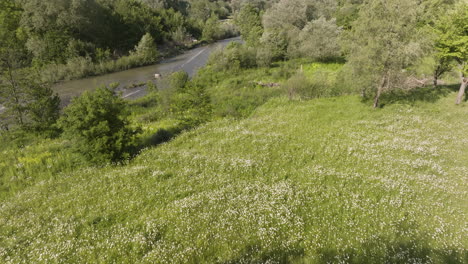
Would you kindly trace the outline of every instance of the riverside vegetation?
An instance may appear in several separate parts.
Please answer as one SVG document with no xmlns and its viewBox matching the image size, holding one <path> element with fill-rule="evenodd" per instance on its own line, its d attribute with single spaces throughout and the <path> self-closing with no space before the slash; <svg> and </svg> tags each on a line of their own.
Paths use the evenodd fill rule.
<svg viewBox="0 0 468 264">
<path fill-rule="evenodd" d="M 468 179 L 467 100 L 465 95 L 468 28 L 466 22 L 468 7 L 463 1 L 374 0 L 370 1 L 298 0 L 260 1 L 145 1 L 130 2 L 151 11 L 147 18 L 159 17 L 159 12 L 179 12 L 186 19 L 200 16 L 209 7 L 199 33 L 210 36 L 217 17 L 231 15 L 245 43 L 231 43 L 225 49 L 214 52 L 206 65 L 191 80 L 185 72 L 177 72 L 157 83 L 147 82 L 147 96 L 131 101 L 121 100 L 114 84 L 84 93 L 59 113 L 59 99 L 40 78 L 47 70 L 46 66 L 36 67 L 31 75 L 30 65 L 11 55 L 17 43 L 2 42 L 2 102 L 7 108 L 3 111 L 0 152 L 0 261 L 7 263 L 352 263 L 466 263 L 468 259 L 467 206 Z M 129 56 L 156 56 L 158 39 L 142 30 Z M 16 14 L 3 11 L 0 22 L 12 26 L 0 32 L 3 36 L 15 28 Z M 2 1 L 22 6 L 23 13 L 33 1 Z M 116 7 L 123 4 L 118 1 L 106 7 Z"/>
</svg>

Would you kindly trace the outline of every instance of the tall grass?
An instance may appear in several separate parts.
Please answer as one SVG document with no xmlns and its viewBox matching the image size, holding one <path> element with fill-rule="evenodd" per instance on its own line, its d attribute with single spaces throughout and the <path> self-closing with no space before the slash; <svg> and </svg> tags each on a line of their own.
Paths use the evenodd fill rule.
<svg viewBox="0 0 468 264">
<path fill-rule="evenodd" d="M 467 108 L 453 106 L 452 93 L 434 102 L 420 102 L 414 105 L 395 104 L 376 110 L 362 103 L 355 96 L 298 101 L 282 98 L 270 100 L 245 120 L 223 119 L 204 125 L 156 148 L 143 150 L 137 159 L 124 166 L 83 169 L 44 181 L 4 201 L 0 209 L 0 259 L 6 263 L 34 262 L 175 263 L 467 263 L 466 201 L 468 166 L 468 143 L 465 139 Z"/>
</svg>

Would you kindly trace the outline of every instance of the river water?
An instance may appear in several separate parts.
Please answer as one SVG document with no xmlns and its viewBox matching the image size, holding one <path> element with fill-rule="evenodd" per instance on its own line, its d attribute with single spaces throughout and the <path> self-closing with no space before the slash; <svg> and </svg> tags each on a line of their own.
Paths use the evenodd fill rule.
<svg viewBox="0 0 468 264">
<path fill-rule="evenodd" d="M 155 80 L 154 74 L 159 73 L 163 78 L 173 72 L 180 71 L 185 71 L 192 77 L 197 71 L 201 67 L 205 66 L 211 53 L 216 50 L 224 47 L 231 42 L 241 42 L 240 37 L 236 37 L 219 41 L 209 45 L 200 47 L 187 51 L 180 55 L 164 60 L 158 64 L 142 67 L 135 68 L 128 70 L 83 79 L 61 82 L 53 86 L 54 91 L 58 93 L 62 100 L 63 104 L 68 104 L 71 98 L 79 95 L 86 90 L 92 90 L 99 86 L 119 82 L 119 89 L 123 90 L 123 97 L 127 99 L 133 99 L 145 95 L 146 91 L 146 87 L 144 86 L 127 89 L 123 87 L 128 87 L 134 84 L 138 84 L 145 83 L 149 80 Z"/>
</svg>

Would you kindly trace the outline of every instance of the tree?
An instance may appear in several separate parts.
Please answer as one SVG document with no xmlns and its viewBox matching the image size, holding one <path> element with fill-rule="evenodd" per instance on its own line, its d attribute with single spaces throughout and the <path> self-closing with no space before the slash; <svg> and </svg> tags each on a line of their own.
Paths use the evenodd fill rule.
<svg viewBox="0 0 468 264">
<path fill-rule="evenodd" d="M 441 69 L 443 70 L 450 69 L 450 62 L 455 60 L 458 64 L 460 69 L 461 83 L 458 95 L 456 100 L 456 104 L 461 104 L 468 82 L 468 4 L 461 4 L 456 6 L 455 10 L 444 17 L 436 26 L 438 38 L 435 47 L 437 51 L 437 55 L 436 55 L 440 62 L 438 67 L 446 67 Z M 434 76 L 435 80 L 440 72 L 436 70 Z"/>
<path fill-rule="evenodd" d="M 153 63 L 157 61 L 159 55 L 157 49 L 155 42 L 151 35 L 152 34 L 146 33 L 141 39 L 137 46 L 135 48 L 135 54 L 140 57 L 141 57 L 144 63 L 147 64 Z"/>
<path fill-rule="evenodd" d="M 342 27 L 346 30 L 352 29 L 351 28 L 351 26 L 354 20 L 358 18 L 359 9 L 362 4 L 363 4 L 364 0 L 338 0 L 338 9 L 336 15 L 337 24 L 341 27 Z"/>
<path fill-rule="evenodd" d="M 212 110 L 211 100 L 209 95 L 204 87 L 196 84 L 190 83 L 186 85 L 184 89 L 179 91 L 175 93 L 171 99 L 170 109 L 175 118 L 179 121 L 181 126 L 186 129 L 190 129 L 207 121 L 211 118 Z"/>
<path fill-rule="evenodd" d="M 0 69 L 1 73 L 0 86 L 0 105 L 5 108 L 3 115 L 12 118 L 14 122 L 22 126 L 24 122 L 25 109 L 21 99 L 24 97 L 24 92 L 19 85 L 15 76 L 15 70 L 23 66 L 24 62 L 25 53 L 22 47 L 22 40 L 18 37 L 20 34 L 19 25 L 22 13 L 21 8 L 12 1 L 8 0 L 0 0 Z"/>
<path fill-rule="evenodd" d="M 320 19 L 327 21 L 332 21 L 332 17 L 336 10 L 336 0 L 280 0 L 264 13 L 263 20 L 264 32 L 261 39 L 261 48 L 259 51 L 259 64 L 268 64 L 268 60 L 277 60 L 286 57 L 289 49 L 293 54 L 301 49 L 302 45 L 311 47 L 306 41 L 303 42 L 299 39 L 314 38 L 314 36 L 308 36 L 311 28 L 323 23 L 319 22 L 315 24 L 310 24 L 310 22 Z M 302 32 L 302 37 L 300 32 L 309 24 L 309 28 Z M 336 29 L 330 34 L 325 37 L 333 36 Z M 316 44 L 322 45 L 317 42 Z"/>
<path fill-rule="evenodd" d="M 29 84 L 29 96 L 30 100 L 27 106 L 27 113 L 30 120 L 30 124 L 29 127 L 35 131 L 40 132 L 44 132 L 52 129 L 59 117 L 60 109 L 60 99 L 58 95 L 54 93 L 52 89 L 49 85 L 32 81 Z"/>
<path fill-rule="evenodd" d="M 351 70 L 354 77 L 353 82 L 362 86 L 363 95 L 367 96 L 370 89 L 374 98 L 373 107 L 378 107 L 381 94 L 387 90 L 403 85 L 405 78 L 405 72 L 411 66 L 415 64 L 422 53 L 420 41 L 423 37 L 419 33 L 416 21 L 418 16 L 419 6 L 417 0 L 375 0 L 365 2 L 361 7 L 358 18 L 352 24 L 352 28 L 346 35 L 345 49 L 347 53 L 348 64 L 347 68 Z"/>
<path fill-rule="evenodd" d="M 22 129 L 31 129 L 37 132 L 45 132 L 51 129 L 58 119 L 60 107 L 60 98 L 53 91 L 50 85 L 39 82 L 39 77 L 27 69 L 14 69 L 8 66 L 5 72 L 0 78 L 0 104 L 4 106 L 3 116 L 11 120 L 10 125 L 16 126 Z"/>
<path fill-rule="evenodd" d="M 3 124 L 7 127 L 10 125 L 17 126 L 24 129 L 31 128 L 37 131 L 44 131 L 50 128 L 54 124 L 58 117 L 60 100 L 57 95 L 54 95 L 52 89 L 48 85 L 38 82 L 39 78 L 30 70 L 24 68 L 29 63 L 25 45 L 26 34 L 24 29 L 20 25 L 20 21 L 23 10 L 13 2 L 8 0 L 0 0 L 0 105 L 5 108 L 2 113 L 3 118 L 11 120 L 8 124 Z"/>
<path fill-rule="evenodd" d="M 308 22 L 306 26 L 302 29 L 298 35 L 292 38 L 291 43 L 288 48 L 289 55 L 293 57 L 306 57 L 322 61 L 339 57 L 341 54 L 341 48 L 339 44 L 339 40 L 341 29 L 336 24 L 336 20 L 334 19 L 328 20 L 323 17 L 319 18 L 319 19 Z"/>
<path fill-rule="evenodd" d="M 262 26 L 260 10 L 252 5 L 253 4 L 248 3 L 243 6 L 235 18 L 235 23 L 238 27 L 243 39 L 247 45 L 253 47 L 257 46 L 263 33 L 263 26 Z"/>
<path fill-rule="evenodd" d="M 70 105 L 65 109 L 64 114 L 59 121 L 60 126 L 64 131 L 65 137 L 70 139 L 73 143 L 74 149 L 90 161 L 96 163 L 116 162 L 126 158 L 129 158 L 136 145 L 136 138 L 140 129 L 132 129 L 128 118 L 127 103 L 111 90 L 105 87 L 101 87 L 91 92 L 87 91 L 79 97 L 73 99 Z"/>
<path fill-rule="evenodd" d="M 202 35 L 202 39 L 208 42 L 212 42 L 216 40 L 219 37 L 220 33 L 219 18 L 213 13 L 209 19 L 207 20 L 203 29 Z"/>
</svg>

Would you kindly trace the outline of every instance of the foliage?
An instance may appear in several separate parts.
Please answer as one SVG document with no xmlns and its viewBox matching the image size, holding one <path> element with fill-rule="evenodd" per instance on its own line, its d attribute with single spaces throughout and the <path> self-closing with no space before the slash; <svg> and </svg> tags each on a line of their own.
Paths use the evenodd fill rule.
<svg viewBox="0 0 468 264">
<path fill-rule="evenodd" d="M 136 136 L 139 131 L 131 128 L 126 107 L 126 102 L 109 89 L 101 87 L 92 92 L 87 91 L 80 96 L 72 100 L 72 103 L 65 109 L 64 114 L 60 120 L 60 126 L 64 131 L 64 135 L 71 140 L 74 145 L 75 150 L 80 153 L 90 161 L 96 163 L 116 162 L 130 157 L 135 144 Z"/>
<path fill-rule="evenodd" d="M 224 49 L 213 52 L 209 59 L 208 64 L 214 68 L 219 71 L 223 71 L 230 70 L 235 71 L 241 69 L 252 68 L 256 66 L 256 51 L 254 48 L 234 42 L 232 42 Z"/>
<path fill-rule="evenodd" d="M 340 50 L 341 48 L 339 44 L 340 30 L 336 24 L 335 19 L 327 20 L 323 17 L 320 18 L 309 22 L 307 24 L 296 37 L 292 37 L 291 42 L 288 48 L 288 53 L 290 57 L 311 58 L 320 61 L 332 60 L 340 57 L 341 53 Z"/>
<path fill-rule="evenodd" d="M 361 87 L 363 95 L 368 96 L 374 96 L 374 107 L 379 107 L 379 97 L 385 90 L 389 90 L 396 87 L 401 87 L 404 85 L 405 77 L 404 71 L 417 62 L 422 53 L 421 42 L 425 38 L 419 33 L 416 21 L 420 10 L 417 1 L 397 0 L 386 1 L 378 0 L 364 3 L 359 12 L 359 18 L 354 21 L 352 28 L 347 34 L 346 43 L 349 68 L 353 73 L 352 83 Z"/>
<path fill-rule="evenodd" d="M 30 119 L 30 124 L 27 126 L 35 131 L 44 132 L 57 129 L 54 126 L 56 122 L 59 118 L 60 106 L 60 99 L 58 95 L 54 93 L 52 89 L 49 85 L 31 82 L 28 84 L 30 85 L 29 89 L 31 89 L 29 95 L 30 101 L 27 106 L 28 116 Z"/>
<path fill-rule="evenodd" d="M 148 64 L 156 61 L 157 54 L 155 49 L 148 53 L 149 50 L 154 48 L 155 42 L 159 44 L 167 44 L 173 39 L 180 45 L 192 46 L 192 38 L 202 37 L 208 41 L 235 34 L 235 30 L 228 24 L 223 24 L 224 29 L 220 30 L 215 17 L 226 18 L 230 11 L 226 2 L 222 1 L 195 0 L 189 4 L 185 1 L 93 0 L 72 0 L 68 1 L 46 0 L 1 0 L 0 5 L 0 46 L 4 49 L 7 42 L 15 41 L 14 45 L 10 43 L 7 54 L 20 54 L 22 67 L 33 66 L 37 70 L 55 78 L 45 78 L 54 82 L 65 79 L 72 79 L 105 73 Z M 136 57 L 131 56 L 139 45 L 147 45 L 146 51 Z M 209 17 L 199 16 L 199 12 L 206 12 Z M 179 47 L 172 47 L 167 52 L 169 53 Z M 153 37 L 155 41 L 149 41 L 149 34 Z M 212 13 L 214 18 L 209 19 Z M 85 70 L 80 68 L 91 68 Z"/>
<path fill-rule="evenodd" d="M 172 32 L 171 36 L 172 40 L 179 44 L 181 44 L 187 42 L 190 38 L 189 34 L 184 27 L 179 27 L 173 32 Z"/>
<path fill-rule="evenodd" d="M 338 3 L 338 7 L 336 17 L 338 27 L 339 26 L 347 30 L 351 29 L 352 25 L 353 22 L 358 18 L 359 14 L 359 10 L 364 1 L 365 0 L 339 0 Z"/>
<path fill-rule="evenodd" d="M 135 55 L 141 58 L 141 61 L 145 64 L 149 64 L 154 63 L 158 60 L 158 54 L 159 56 L 156 45 L 152 36 L 148 33 L 146 33 L 141 39 L 137 46 L 135 48 Z"/>
<path fill-rule="evenodd" d="M 30 129 L 36 132 L 48 133 L 55 129 L 54 126 L 59 114 L 60 98 L 53 91 L 49 84 L 38 82 L 38 77 L 28 70 L 16 70 L 8 66 L 6 70 L 0 78 L 0 103 L 5 109 L 0 114 L 5 120 L 11 120 L 2 125 L 13 128 Z"/>
<path fill-rule="evenodd" d="M 246 44 L 249 46 L 255 47 L 258 46 L 260 39 L 263 33 L 263 28 L 261 20 L 261 15 L 260 10 L 253 5 L 249 3 L 244 5 L 236 15 L 235 18 L 235 23 L 238 27 L 241 35 Z"/>
<path fill-rule="evenodd" d="M 210 97 L 207 93 L 205 88 L 197 85 L 192 84 L 190 85 L 186 85 L 183 89 L 179 90 L 172 96 L 171 101 L 171 112 L 177 121 L 178 120 L 183 128 L 188 129 L 193 128 L 207 121 L 211 118 L 212 109 Z"/>
<path fill-rule="evenodd" d="M 258 61 L 260 65 L 268 65 L 272 62 L 286 58 L 288 56 L 295 57 L 306 55 L 318 59 L 324 59 L 339 55 L 338 39 L 339 31 L 333 16 L 337 8 L 336 1 L 332 0 L 311 1 L 307 0 L 280 0 L 264 13 L 263 18 L 264 31 L 261 41 L 260 49 L 258 53 Z"/>
<path fill-rule="evenodd" d="M 467 12 L 467 8 L 460 7 L 452 7 L 459 10 L 449 10 L 449 14 L 443 15 L 439 14 L 432 25 L 432 29 L 434 30 L 435 39 L 434 44 L 436 65 L 434 67 L 434 75 L 435 81 L 444 73 L 450 71 L 453 66 L 453 61 L 463 61 L 463 50 L 467 50 L 468 48 L 463 46 L 468 37 L 468 33 L 462 28 L 465 26 L 463 22 L 467 17 L 463 18 L 463 14 Z"/>
<path fill-rule="evenodd" d="M 460 104 L 464 94 L 464 90 L 468 81 L 464 76 L 468 76 L 468 26 L 466 22 L 468 18 L 468 4 L 463 3 L 456 6 L 454 11 L 443 17 L 436 26 L 437 34 L 438 37 L 435 44 L 436 56 L 438 60 L 438 68 L 435 70 L 437 75 L 437 70 L 441 71 L 450 69 L 450 62 L 454 61 L 459 64 L 460 70 L 462 77 L 460 91 L 459 95 L 457 99 L 457 104 Z"/>
<path fill-rule="evenodd" d="M 219 38 L 219 36 L 221 33 L 220 29 L 219 18 L 215 15 L 214 14 L 210 17 L 209 17 L 205 24 L 203 28 L 202 37 L 203 40 L 207 42 L 212 42 Z"/>
<path fill-rule="evenodd" d="M 175 91 L 179 92 L 183 91 L 186 85 L 189 80 L 189 75 L 184 71 L 179 71 L 171 74 L 169 78 L 169 88 Z"/>
<path fill-rule="evenodd" d="M 269 30 L 264 33 L 260 41 L 260 45 L 257 56 L 257 64 L 264 66 L 270 66 L 272 62 L 281 60 L 286 58 L 287 51 L 289 42 L 288 41 L 288 37 L 286 33 L 281 31 L 273 30 Z"/>
</svg>

